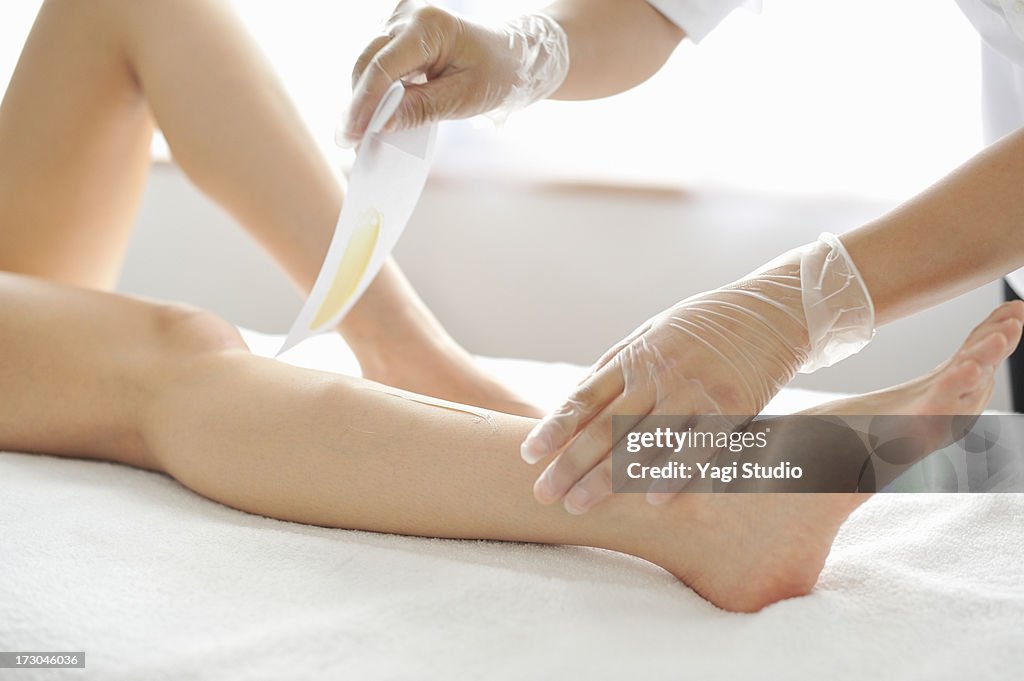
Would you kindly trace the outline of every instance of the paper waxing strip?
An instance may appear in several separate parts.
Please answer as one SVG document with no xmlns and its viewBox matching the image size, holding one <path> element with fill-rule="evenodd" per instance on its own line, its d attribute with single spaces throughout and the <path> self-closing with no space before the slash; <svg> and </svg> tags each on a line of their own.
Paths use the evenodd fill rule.
<svg viewBox="0 0 1024 681">
<path fill-rule="evenodd" d="M 328 251 L 314 286 L 277 355 L 281 354 L 307 338 L 335 327 L 357 301 L 381 269 L 405 228 L 420 197 L 428 175 L 433 155 L 437 129 L 436 124 L 396 133 L 383 132 L 384 126 L 397 109 L 404 95 L 404 85 L 397 80 L 385 94 L 371 119 L 350 174 L 348 190 Z"/>
</svg>

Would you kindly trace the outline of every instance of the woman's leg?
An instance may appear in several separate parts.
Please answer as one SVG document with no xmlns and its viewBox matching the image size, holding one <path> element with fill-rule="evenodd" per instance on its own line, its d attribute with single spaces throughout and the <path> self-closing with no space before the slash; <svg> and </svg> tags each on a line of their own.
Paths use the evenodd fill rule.
<svg viewBox="0 0 1024 681">
<path fill-rule="evenodd" d="M 208 323 L 210 315 L 189 307 L 158 304 L 140 299 L 83 289 L 25 276 L 0 272 L 0 396 L 0 450 L 33 452 L 104 459 L 158 471 L 141 428 L 149 405 L 167 382 L 165 373 L 198 351 L 245 351 L 245 344 L 231 325 Z"/>
<path fill-rule="evenodd" d="M 864 497 L 852 494 L 682 495 L 665 506 L 650 506 L 641 494 L 620 495 L 580 516 L 534 503 L 531 489 L 536 473 L 518 457 L 518 445 L 534 423 L 528 419 L 495 413 L 483 418 L 452 407 L 423 404 L 421 398 L 363 380 L 295 368 L 249 355 L 232 327 L 211 315 L 0 273 L 0 330 L 0 354 L 18 361 L 0 364 L 0 448 L 103 458 L 166 472 L 204 496 L 249 512 L 310 524 L 435 537 L 473 538 L 596 546 L 636 555 L 664 567 L 713 602 L 728 609 L 754 610 L 779 599 L 809 592 L 817 578 L 838 528 Z M 1024 305 L 1000 309 L 975 332 L 951 363 L 933 375 L 875 396 L 885 413 L 945 413 L 980 409 L 991 388 L 991 369 L 1009 353 L 1020 334 Z M 870 402 L 833 403 L 831 413 L 870 413 Z"/>
<path fill-rule="evenodd" d="M 266 61 L 222 0 L 47 0 L 43 6 L 0 109 L 0 269 L 91 287 L 111 288 L 115 283 L 147 171 L 153 122 L 164 131 L 177 162 L 199 187 L 233 215 L 271 253 L 304 293 L 313 285 L 342 204 L 342 190 Z M 480 371 L 430 314 L 393 263 L 389 263 L 340 327 L 367 375 L 428 394 L 515 411 L 534 411 Z"/>
<path fill-rule="evenodd" d="M 20 275 L 0 273 L 0 355 L 9 359 L 0 364 L 0 449 L 103 459 L 168 473 L 205 496 L 247 511 L 306 523 L 429 536 L 466 537 L 617 546 L 616 526 L 599 513 L 580 522 L 558 509 L 535 505 L 529 492 L 532 472 L 516 455 L 518 443 L 534 423 L 529 419 L 442 403 L 361 379 L 301 369 L 250 354 L 233 326 L 204 311 L 63 285 Z"/>
<path fill-rule="evenodd" d="M 95 3 L 47 2 L 41 10 L 0 107 L 0 269 L 21 272 L 77 285 L 111 288 L 115 283 L 148 170 L 153 125 L 148 108 L 117 38 L 92 9 Z"/>
</svg>

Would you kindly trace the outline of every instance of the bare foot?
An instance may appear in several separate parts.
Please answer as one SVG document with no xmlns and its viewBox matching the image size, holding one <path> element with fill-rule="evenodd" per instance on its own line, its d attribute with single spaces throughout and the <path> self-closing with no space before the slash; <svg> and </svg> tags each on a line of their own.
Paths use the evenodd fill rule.
<svg viewBox="0 0 1024 681">
<path fill-rule="evenodd" d="M 632 552 L 662 566 L 711 602 L 727 610 L 753 612 L 779 600 L 809 593 L 817 580 L 839 528 L 853 510 L 869 497 L 865 494 L 682 494 L 675 501 L 654 509 L 653 534 L 639 540 L 645 548 Z M 824 405 L 810 412 L 817 414 L 980 414 L 992 392 L 995 368 L 1016 348 L 1024 321 L 1024 303 L 1018 301 L 1000 306 L 975 329 L 953 357 L 928 375 L 893 388 Z M 671 536 L 686 536 L 683 542 L 671 542 Z"/>
<path fill-rule="evenodd" d="M 1014 301 L 1000 305 L 980 324 L 975 328 L 953 356 L 931 372 L 909 382 L 882 390 L 829 403 L 803 413 L 812 414 L 856 415 L 865 414 L 919 415 L 979 414 L 990 398 L 994 384 L 994 371 L 1016 347 L 1024 320 L 1024 301 Z"/>
</svg>

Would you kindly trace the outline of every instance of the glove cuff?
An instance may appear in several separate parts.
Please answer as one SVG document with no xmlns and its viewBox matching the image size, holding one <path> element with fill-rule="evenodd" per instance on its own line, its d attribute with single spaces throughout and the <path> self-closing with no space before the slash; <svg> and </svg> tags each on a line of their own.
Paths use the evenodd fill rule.
<svg viewBox="0 0 1024 681">
<path fill-rule="evenodd" d="M 508 36 L 510 45 L 522 51 L 516 75 L 516 81 L 500 106 L 486 115 L 500 125 L 505 121 L 510 114 L 551 95 L 561 86 L 568 74 L 570 61 L 568 38 L 564 30 L 557 21 L 543 13 L 521 16 L 508 24 L 505 29 Z"/>
<path fill-rule="evenodd" d="M 821 368 L 830 366 L 860 351 L 873 338 L 875 331 L 875 315 L 873 303 L 861 275 L 846 249 L 835 234 L 822 233 L 818 240 L 799 249 L 802 304 L 807 327 L 809 345 L 807 359 L 799 371 L 803 373 L 811 373 Z"/>
</svg>

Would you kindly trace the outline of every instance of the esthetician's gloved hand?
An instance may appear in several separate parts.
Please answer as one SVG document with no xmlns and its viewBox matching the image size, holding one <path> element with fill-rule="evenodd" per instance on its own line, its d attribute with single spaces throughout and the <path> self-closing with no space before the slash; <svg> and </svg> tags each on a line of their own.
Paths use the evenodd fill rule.
<svg viewBox="0 0 1024 681">
<path fill-rule="evenodd" d="M 611 495 L 612 415 L 630 415 L 637 424 L 647 415 L 690 416 L 713 414 L 753 418 L 798 371 L 810 372 L 858 352 L 874 334 L 874 309 L 863 280 L 840 241 L 832 234 L 823 234 L 817 241 L 787 253 L 744 278 L 728 286 L 688 298 L 651 319 L 605 354 L 568 399 L 538 424 L 521 446 L 523 459 L 532 464 L 556 455 L 535 483 L 534 494 L 542 504 L 563 500 L 568 511 L 582 513 Z M 648 494 L 648 500 L 657 504 L 671 498 L 671 487 Z"/>
<path fill-rule="evenodd" d="M 362 138 L 368 123 L 382 96 L 394 81 L 402 78 L 407 84 L 403 102 L 386 129 L 400 130 L 443 119 L 465 118 L 484 113 L 502 117 L 550 95 L 562 84 L 569 70 L 569 54 L 566 34 L 556 21 L 542 14 L 527 15 L 499 26 L 485 26 L 417 0 L 405 0 L 399 4 L 387 25 L 384 34 L 372 41 L 359 58 L 353 73 L 354 97 L 349 113 L 338 129 L 338 144 L 354 146 Z"/>
</svg>

